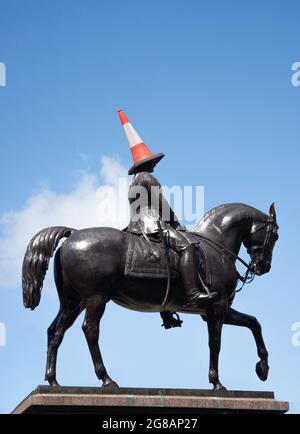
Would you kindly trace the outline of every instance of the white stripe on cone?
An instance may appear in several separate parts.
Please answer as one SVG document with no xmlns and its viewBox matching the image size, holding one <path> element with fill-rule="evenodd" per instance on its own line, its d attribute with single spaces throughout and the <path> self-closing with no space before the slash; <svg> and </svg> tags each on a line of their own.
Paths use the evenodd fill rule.
<svg viewBox="0 0 300 434">
<path fill-rule="evenodd" d="M 123 125 L 123 126 L 125 133 L 126 136 L 129 143 L 130 148 L 131 148 L 138 144 L 143 142 L 143 141 L 137 132 L 131 124 L 130 121 Z"/>
</svg>

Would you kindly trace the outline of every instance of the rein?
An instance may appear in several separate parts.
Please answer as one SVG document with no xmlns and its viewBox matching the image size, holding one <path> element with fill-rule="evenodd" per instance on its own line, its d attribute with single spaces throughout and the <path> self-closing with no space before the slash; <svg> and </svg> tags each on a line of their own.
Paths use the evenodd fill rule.
<svg viewBox="0 0 300 434">
<path fill-rule="evenodd" d="M 252 261 L 250 260 L 248 264 L 238 255 L 233 252 L 229 249 L 218 242 L 199 234 L 200 233 L 194 232 L 193 233 L 193 234 L 210 244 L 218 247 L 222 250 L 227 252 L 231 256 L 238 261 L 247 268 L 245 274 L 242 276 L 237 270 L 238 278 L 242 283 L 242 286 L 238 289 L 234 291 L 236 292 L 240 292 L 243 288 L 245 284 L 249 284 L 250 283 L 254 280 L 255 274 L 251 269 L 252 267 Z"/>
</svg>

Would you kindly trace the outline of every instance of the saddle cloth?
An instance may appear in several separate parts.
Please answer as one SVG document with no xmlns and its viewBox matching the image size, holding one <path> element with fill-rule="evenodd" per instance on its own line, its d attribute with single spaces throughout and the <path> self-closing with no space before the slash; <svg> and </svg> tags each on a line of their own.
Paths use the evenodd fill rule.
<svg viewBox="0 0 300 434">
<path fill-rule="evenodd" d="M 141 235 L 130 234 L 130 240 L 128 246 L 127 254 L 126 258 L 125 275 L 128 275 L 138 277 L 161 278 L 165 278 L 168 276 L 167 269 L 167 259 L 164 247 L 161 242 L 155 242 L 150 240 L 151 248 L 145 238 Z M 180 274 L 178 268 L 178 264 L 179 256 L 173 251 L 168 248 L 168 254 L 172 271 L 171 274 L 172 279 L 179 278 Z"/>
<path fill-rule="evenodd" d="M 163 242 L 153 241 L 150 236 L 151 249 L 148 243 L 142 235 L 136 235 L 131 233 L 126 257 L 125 275 L 143 278 L 147 277 L 160 279 L 168 277 L 167 268 L 167 259 L 165 249 L 162 243 Z M 200 268 L 199 272 L 202 280 L 208 287 L 211 287 L 211 275 L 203 249 L 199 245 L 200 263 Z M 176 252 L 169 248 L 168 249 L 168 253 L 171 269 L 171 278 L 175 280 L 180 278 L 179 264 L 180 258 Z M 186 232 L 186 238 L 191 242 L 195 242 L 199 243 L 199 238 L 188 232 Z"/>
</svg>

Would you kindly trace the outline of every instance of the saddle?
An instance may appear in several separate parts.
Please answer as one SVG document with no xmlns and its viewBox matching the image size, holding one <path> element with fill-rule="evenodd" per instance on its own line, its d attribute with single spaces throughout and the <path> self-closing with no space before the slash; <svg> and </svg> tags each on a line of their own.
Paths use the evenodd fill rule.
<svg viewBox="0 0 300 434">
<path fill-rule="evenodd" d="M 153 240 L 151 236 L 149 238 L 150 246 L 149 244 L 142 235 L 129 233 L 130 239 L 126 256 L 125 275 L 144 278 L 144 277 L 162 279 L 168 277 L 167 268 L 167 258 L 163 243 L 157 240 Z M 168 249 L 168 253 L 171 267 L 171 278 L 174 280 L 180 278 L 179 265 L 179 256 L 172 250 Z"/>
<path fill-rule="evenodd" d="M 143 235 L 135 234 L 127 232 L 130 237 L 126 256 L 125 275 L 141 278 L 163 279 L 168 277 L 167 266 L 167 259 L 165 249 L 163 244 L 159 239 L 149 236 L 149 242 L 146 241 Z M 206 286 L 211 287 L 211 277 L 210 268 L 204 251 L 197 236 L 189 232 L 185 232 L 185 236 L 191 243 L 196 242 L 199 246 L 198 250 L 200 258 L 200 268 L 199 272 L 202 281 Z M 168 247 L 168 253 L 171 271 L 171 279 L 174 280 L 180 279 L 180 274 L 179 265 L 180 257 L 175 251 Z"/>
</svg>

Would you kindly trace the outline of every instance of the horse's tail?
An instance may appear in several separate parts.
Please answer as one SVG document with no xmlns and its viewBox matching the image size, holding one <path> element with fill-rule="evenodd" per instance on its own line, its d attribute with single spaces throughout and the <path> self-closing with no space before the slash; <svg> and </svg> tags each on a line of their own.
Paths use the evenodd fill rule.
<svg viewBox="0 0 300 434">
<path fill-rule="evenodd" d="M 23 260 L 22 277 L 23 299 L 24 307 L 33 309 L 39 305 L 43 283 L 48 267 L 50 258 L 51 258 L 60 240 L 65 237 L 69 237 L 74 230 L 74 229 L 66 227 L 56 226 L 58 227 L 53 227 L 45 228 L 34 236 L 29 243 Z"/>
</svg>

